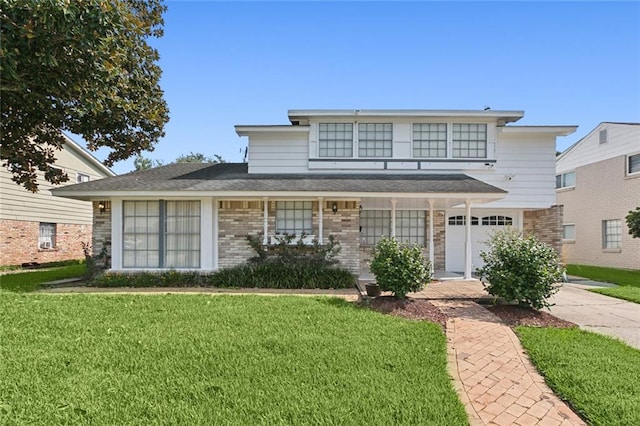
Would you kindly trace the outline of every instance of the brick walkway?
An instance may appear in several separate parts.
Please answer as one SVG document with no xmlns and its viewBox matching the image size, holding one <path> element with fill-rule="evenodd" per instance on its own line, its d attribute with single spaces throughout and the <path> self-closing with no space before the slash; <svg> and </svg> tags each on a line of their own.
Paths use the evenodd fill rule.
<svg viewBox="0 0 640 426">
<path fill-rule="evenodd" d="M 435 284 L 415 296 L 428 298 L 447 314 L 448 364 L 457 391 L 466 407 L 471 425 L 586 425 L 577 415 L 549 389 L 531 363 L 514 332 L 490 312 L 472 301 L 464 300 L 464 296 L 473 297 L 483 293 L 480 282 L 456 281 Z"/>
</svg>

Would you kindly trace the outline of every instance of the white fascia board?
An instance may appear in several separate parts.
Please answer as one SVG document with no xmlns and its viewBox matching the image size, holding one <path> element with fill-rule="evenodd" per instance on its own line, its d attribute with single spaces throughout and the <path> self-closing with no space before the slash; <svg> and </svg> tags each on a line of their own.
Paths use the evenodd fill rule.
<svg viewBox="0 0 640 426">
<path fill-rule="evenodd" d="M 548 134 L 558 136 L 567 136 L 575 132 L 578 126 L 574 125 L 564 125 L 562 126 L 506 126 L 501 129 L 502 133 L 517 134 Z"/>
<path fill-rule="evenodd" d="M 518 110 L 415 110 L 288 110 L 288 117 L 292 122 L 299 118 L 324 117 L 439 117 L 462 118 L 490 118 L 497 119 L 504 122 L 515 122 L 524 116 L 524 111 Z"/>
<path fill-rule="evenodd" d="M 76 153 L 88 161 L 103 172 L 107 177 L 115 176 L 116 175 L 112 170 L 107 167 L 83 147 L 77 143 L 67 135 L 63 132 L 61 132 L 65 139 L 65 145 L 62 147 L 68 147 Z"/>
<path fill-rule="evenodd" d="M 300 133 L 302 134 L 309 133 L 309 126 L 291 125 L 235 125 L 235 129 L 238 136 L 250 136 L 251 134 L 262 133 Z"/>
<path fill-rule="evenodd" d="M 230 192 L 194 191 L 179 191 L 175 192 L 159 191 L 106 191 L 102 192 L 92 191 L 85 192 L 71 191 L 56 191 L 56 196 L 87 201 L 95 201 L 107 199 L 114 197 L 122 199 L 134 199 L 138 200 L 149 199 L 177 199 L 211 197 L 219 199 L 262 199 L 266 197 L 273 199 L 279 198 L 283 199 L 304 198 L 313 199 L 320 197 L 335 199 L 358 200 L 364 198 L 387 198 L 406 199 L 419 198 L 468 200 L 483 200 L 492 201 L 499 200 L 505 197 L 507 193 L 424 193 L 372 192 L 338 192 L 328 191 L 306 192 L 278 191 L 269 192 L 259 191 L 236 191 Z"/>
</svg>

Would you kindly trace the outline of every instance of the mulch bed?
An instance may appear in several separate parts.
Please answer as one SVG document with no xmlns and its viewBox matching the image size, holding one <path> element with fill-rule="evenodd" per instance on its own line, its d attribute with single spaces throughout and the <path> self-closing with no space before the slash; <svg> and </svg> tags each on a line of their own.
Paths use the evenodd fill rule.
<svg viewBox="0 0 640 426">
<path fill-rule="evenodd" d="M 484 307 L 501 319 L 506 324 L 512 327 L 519 326 L 547 327 L 566 328 L 576 327 L 577 325 L 571 322 L 563 320 L 554 316 L 547 312 L 537 310 L 530 308 L 525 308 L 513 305 L 496 305 L 494 306 L 486 306 Z"/>
<path fill-rule="evenodd" d="M 440 309 L 427 300 L 421 299 L 410 299 L 404 300 L 389 296 L 381 296 L 370 300 L 369 307 L 377 311 L 382 313 L 414 320 L 426 320 L 440 325 L 445 331 L 447 317 Z M 483 304 L 483 306 L 499 318 L 506 324 L 512 327 L 521 326 L 568 328 L 578 326 L 571 322 L 560 319 L 546 312 L 529 308 L 525 308 L 513 305 L 493 305 L 487 306 Z"/>
<path fill-rule="evenodd" d="M 370 301 L 369 306 L 373 309 L 379 312 L 405 318 L 415 320 L 427 320 L 439 324 L 445 331 L 447 317 L 441 310 L 427 300 L 421 299 L 400 299 L 390 296 L 380 296 Z"/>
</svg>

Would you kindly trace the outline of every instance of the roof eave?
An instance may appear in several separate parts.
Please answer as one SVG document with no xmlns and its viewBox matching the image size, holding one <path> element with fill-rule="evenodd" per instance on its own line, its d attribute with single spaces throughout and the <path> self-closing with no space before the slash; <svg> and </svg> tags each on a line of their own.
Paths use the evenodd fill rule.
<svg viewBox="0 0 640 426">
<path fill-rule="evenodd" d="M 360 110 L 357 109 L 353 110 L 288 110 L 289 121 L 294 122 L 300 121 L 300 118 L 306 119 L 314 117 L 423 117 L 421 118 L 434 117 L 471 118 L 490 118 L 495 119 L 501 123 L 506 123 L 518 121 L 524 116 L 524 111 L 520 110 Z"/>
<path fill-rule="evenodd" d="M 502 128 L 502 133 L 510 133 L 512 134 L 525 133 L 548 134 L 558 136 L 567 136 L 575 132 L 578 126 L 574 125 L 561 125 L 559 126 L 506 126 Z"/>
<path fill-rule="evenodd" d="M 256 133 L 300 133 L 302 134 L 309 133 L 309 126 L 291 125 L 235 125 L 235 129 L 238 136 L 249 136 Z"/>
</svg>

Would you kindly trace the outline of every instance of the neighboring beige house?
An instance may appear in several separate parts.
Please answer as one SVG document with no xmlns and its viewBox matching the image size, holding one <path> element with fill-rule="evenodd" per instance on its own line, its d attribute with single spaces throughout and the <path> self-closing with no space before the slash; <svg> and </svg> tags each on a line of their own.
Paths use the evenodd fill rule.
<svg viewBox="0 0 640 426">
<path fill-rule="evenodd" d="M 640 240 L 629 235 L 625 219 L 628 212 L 640 205 L 640 123 L 623 123 L 603 122 L 582 139 L 569 148 L 558 157 L 556 163 L 556 171 L 557 203 L 564 206 L 563 239 L 563 255 L 566 263 L 633 269 L 640 269 Z"/>
<path fill-rule="evenodd" d="M 418 244 L 437 270 L 460 272 L 471 279 L 472 271 L 483 263 L 478 253 L 487 248 L 483 243 L 492 232 L 510 225 L 537 235 L 561 250 L 561 209 L 557 207 L 554 186 L 556 137 L 574 133 L 576 126 L 520 126 L 511 124 L 524 117 L 523 111 L 429 110 L 295 110 L 288 113 L 289 125 L 238 125 L 235 133 L 248 139 L 248 163 L 212 164 L 181 163 L 56 189 L 54 195 L 110 205 L 104 212 L 95 211 L 95 247 L 110 242 L 112 271 L 159 270 L 173 269 L 209 271 L 241 264 L 253 255 L 246 236 L 261 236 L 264 245 L 272 245 L 280 234 L 315 236 L 321 245 L 332 234 L 341 243 L 340 262 L 355 273 L 367 274 L 371 248 L 383 235 Z"/>
<path fill-rule="evenodd" d="M 38 180 L 39 192 L 34 194 L 12 181 L 10 172 L 4 167 L 0 167 L 0 266 L 19 265 L 26 263 L 44 263 L 63 260 L 83 258 L 82 242 L 91 243 L 92 233 L 92 206 L 91 202 L 65 199 L 53 196 L 50 191 L 54 186 L 40 176 Z M 80 146 L 65 135 L 66 142 L 62 150 L 56 153 L 57 160 L 55 166 L 63 169 L 69 175 L 69 181 L 63 185 L 85 182 L 113 176 L 115 174 Z"/>
</svg>

